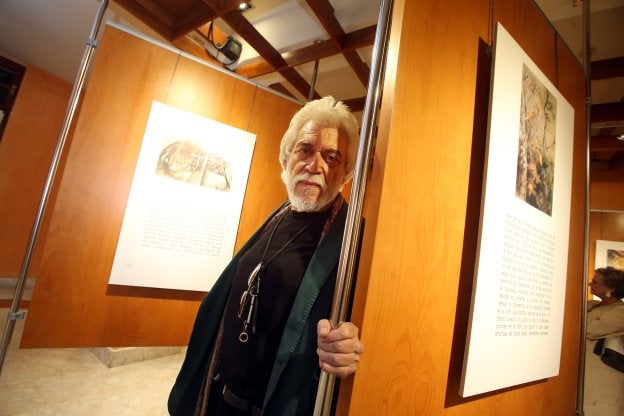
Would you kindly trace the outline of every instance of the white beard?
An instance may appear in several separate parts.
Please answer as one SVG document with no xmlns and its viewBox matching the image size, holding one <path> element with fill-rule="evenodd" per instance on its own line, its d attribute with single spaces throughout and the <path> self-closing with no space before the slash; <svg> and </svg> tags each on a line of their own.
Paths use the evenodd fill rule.
<svg viewBox="0 0 624 416">
<path fill-rule="evenodd" d="M 300 212 L 315 212 L 320 211 L 328 206 L 335 198 L 341 190 L 343 186 L 336 186 L 336 189 L 330 190 L 322 177 L 323 176 L 315 176 L 303 173 L 292 177 L 284 169 L 281 174 L 282 179 L 285 184 L 291 206 L 293 210 Z M 316 200 L 312 201 L 296 194 L 296 185 L 300 180 L 305 180 L 317 183 L 320 187 L 320 192 L 319 196 Z"/>
</svg>

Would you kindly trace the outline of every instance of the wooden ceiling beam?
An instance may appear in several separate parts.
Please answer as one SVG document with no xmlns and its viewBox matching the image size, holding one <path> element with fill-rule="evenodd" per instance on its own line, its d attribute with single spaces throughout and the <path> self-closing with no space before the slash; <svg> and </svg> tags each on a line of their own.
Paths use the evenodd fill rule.
<svg viewBox="0 0 624 416">
<path fill-rule="evenodd" d="M 601 166 L 595 167 L 592 165 L 591 174 L 590 172 L 592 182 L 624 182 L 624 175 L 620 169 L 620 171 L 612 170 L 601 169 Z"/>
<path fill-rule="evenodd" d="M 293 68 L 289 68 L 279 52 L 266 40 L 240 12 L 236 11 L 225 14 L 221 17 L 224 21 L 273 67 L 278 68 L 278 72 L 304 96 L 307 97 L 311 88 L 310 84 Z M 321 97 L 315 92 L 314 97 L 316 98 Z"/>
<path fill-rule="evenodd" d="M 241 0 L 202 0 L 202 2 L 188 8 L 183 15 L 178 17 L 173 24 L 172 33 L 172 39 L 178 38 L 209 22 L 221 17 L 228 13 L 237 11 Z"/>
<path fill-rule="evenodd" d="M 334 42 L 342 48 L 340 40 L 345 34 L 344 30 L 338 21 L 335 16 L 333 7 L 328 0 L 306 0 L 306 2 Z M 367 87 L 370 69 L 367 64 L 363 62 L 361 58 L 356 51 L 352 51 L 343 53 L 347 61 L 352 68 L 363 85 Z"/>
<path fill-rule="evenodd" d="M 336 18 L 334 8 L 328 0 L 306 0 L 306 2 L 312 10 L 324 28 L 331 38 L 337 41 L 337 38 L 345 34 L 344 30 Z"/>
<path fill-rule="evenodd" d="M 238 10 L 241 0 L 202 0 L 208 7 L 215 11 L 217 15 L 221 16 Z"/>
<path fill-rule="evenodd" d="M 376 32 L 376 25 L 372 25 L 352 32 L 347 33 L 339 38 L 339 42 L 343 50 L 352 50 L 357 49 L 368 46 L 372 46 L 374 44 Z"/>
<path fill-rule="evenodd" d="M 618 139 L 616 135 L 604 135 L 602 136 L 592 136 L 590 140 L 590 152 L 624 152 L 624 141 Z"/>
<path fill-rule="evenodd" d="M 279 83 L 274 83 L 269 85 L 268 87 L 283 94 L 292 98 L 295 98 L 291 92 L 281 83 L 277 82 Z"/>
<path fill-rule="evenodd" d="M 170 40 L 172 36 L 172 32 L 171 28 L 175 20 L 175 16 L 172 15 L 156 3 L 149 0 L 144 0 L 140 1 L 136 0 L 113 0 L 119 5 L 132 15 L 136 17 L 164 38 Z"/>
<path fill-rule="evenodd" d="M 350 51 L 342 53 L 351 67 L 355 72 L 357 77 L 364 86 L 364 87 L 368 87 L 368 80 L 370 72 L 370 68 L 368 66 L 361 58 L 357 51 Z"/>
<path fill-rule="evenodd" d="M 615 102 L 611 103 L 592 104 L 590 114 L 590 119 L 592 124 L 597 123 L 607 123 L 624 122 L 624 102 Z"/>
<path fill-rule="evenodd" d="M 332 56 L 340 53 L 343 51 L 349 51 L 372 45 L 374 41 L 376 26 L 371 26 L 348 33 L 341 37 L 342 51 L 335 41 L 331 40 L 322 41 L 299 49 L 283 53 L 282 57 L 286 63 L 287 67 L 292 67 Z M 235 72 L 247 78 L 252 78 L 268 74 L 278 70 L 266 61 L 263 60 L 259 62 L 237 68 Z"/>
<path fill-rule="evenodd" d="M 615 57 L 617 58 L 603 59 L 605 60 L 592 61 L 590 66 L 591 74 L 591 79 L 596 80 L 607 79 L 619 77 L 624 77 L 624 57 Z"/>
<path fill-rule="evenodd" d="M 212 9 L 204 4 L 198 4 L 188 10 L 181 16 L 177 18 L 172 27 L 172 40 L 180 38 L 208 22 L 213 21 L 220 16 Z"/>
<path fill-rule="evenodd" d="M 341 53 L 333 41 L 323 41 L 318 43 L 295 50 L 287 52 L 281 55 L 285 65 L 278 68 L 275 67 L 265 60 L 252 64 L 240 67 L 235 70 L 236 73 L 247 78 L 252 78 L 264 75 L 283 69 L 310 62 Z"/>
<path fill-rule="evenodd" d="M 349 99 L 342 100 L 345 105 L 347 105 L 352 112 L 356 112 L 363 111 L 365 104 L 366 97 L 361 97 L 357 98 Z"/>
<path fill-rule="evenodd" d="M 621 174 L 624 178 L 624 151 L 620 151 L 622 152 L 617 152 L 610 161 L 610 169 L 616 171 L 620 171 Z"/>
</svg>

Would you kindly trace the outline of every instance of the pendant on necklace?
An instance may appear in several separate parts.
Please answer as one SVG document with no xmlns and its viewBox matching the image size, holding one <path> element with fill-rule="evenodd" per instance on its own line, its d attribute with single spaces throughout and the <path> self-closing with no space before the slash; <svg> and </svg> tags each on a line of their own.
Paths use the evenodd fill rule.
<svg viewBox="0 0 624 416">
<path fill-rule="evenodd" d="M 239 340 L 244 343 L 249 339 L 247 329 L 250 322 L 252 326 L 252 333 L 255 333 L 256 327 L 256 321 L 258 306 L 258 302 L 257 298 L 259 293 L 260 285 L 260 273 L 263 269 L 263 264 L 261 261 L 252 271 L 248 279 L 248 288 L 242 294 L 240 300 L 238 311 L 238 318 L 240 319 L 244 317 L 248 302 L 249 303 L 249 307 L 245 318 L 244 318 L 242 331 L 239 336 Z"/>
</svg>

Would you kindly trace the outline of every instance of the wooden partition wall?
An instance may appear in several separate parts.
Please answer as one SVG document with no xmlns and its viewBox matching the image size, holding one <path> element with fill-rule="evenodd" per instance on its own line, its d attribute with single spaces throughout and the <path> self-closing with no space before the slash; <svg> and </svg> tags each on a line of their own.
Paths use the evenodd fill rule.
<svg viewBox="0 0 624 416">
<path fill-rule="evenodd" d="M 367 284 L 367 291 L 356 291 L 354 319 L 360 324 L 365 350 L 353 382 L 344 383 L 338 407 L 342 414 L 359 415 L 574 415 L 582 299 L 583 243 L 585 160 L 585 80 L 583 69 L 530 0 L 471 0 L 455 2 L 395 0 L 392 40 L 383 98 L 376 155 L 367 198 L 374 199 L 365 212 L 367 223 L 358 285 Z M 496 21 L 500 21 L 575 109 L 572 204 L 563 339 L 559 376 L 466 399 L 458 396 L 467 326 L 475 260 L 487 122 L 491 57 L 489 53 Z"/>
<path fill-rule="evenodd" d="M 287 196 L 279 179 L 278 149 L 281 137 L 299 104 L 197 61 L 113 27 L 106 27 L 92 70 L 65 164 L 57 183 L 57 197 L 50 215 L 49 231 L 42 254 L 42 267 L 36 283 L 22 339 L 21 347 L 71 347 L 162 346 L 186 344 L 202 292 L 198 292 L 108 285 L 108 279 L 143 134 L 153 100 L 180 108 L 256 134 L 256 142 L 236 245 L 237 250 L 264 219 Z"/>
<path fill-rule="evenodd" d="M 588 275 L 591 281 L 595 267 L 596 240 L 602 240 L 624 242 L 624 176 L 620 182 L 601 182 L 603 181 L 592 182 L 591 191 L 591 203 L 589 243 Z"/>
<path fill-rule="evenodd" d="M 36 67 L 28 66 L 0 144 L 0 278 L 14 278 L 19 275 L 28 241 L 51 161 L 51 156 L 55 148 L 72 87 L 71 84 Z M 39 274 L 40 256 L 35 255 L 31 263 L 28 276 L 35 276 Z M 45 239 L 45 226 L 40 230 L 40 235 Z"/>
<path fill-rule="evenodd" d="M 624 242 L 624 211 L 614 212 L 597 210 L 590 213 L 589 253 L 588 260 L 588 276 L 590 281 L 595 270 L 596 248 L 596 240 L 603 240 L 619 242 Z"/>
</svg>

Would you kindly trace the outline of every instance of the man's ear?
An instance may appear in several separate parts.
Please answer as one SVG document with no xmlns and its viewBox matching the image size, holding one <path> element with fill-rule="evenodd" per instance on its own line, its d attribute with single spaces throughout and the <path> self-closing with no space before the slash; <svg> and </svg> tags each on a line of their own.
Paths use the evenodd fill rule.
<svg viewBox="0 0 624 416">
<path fill-rule="evenodd" d="M 348 182 L 352 180 L 353 176 L 353 172 L 350 174 L 345 174 L 345 175 L 342 182 L 343 186 L 348 183 Z"/>
</svg>

